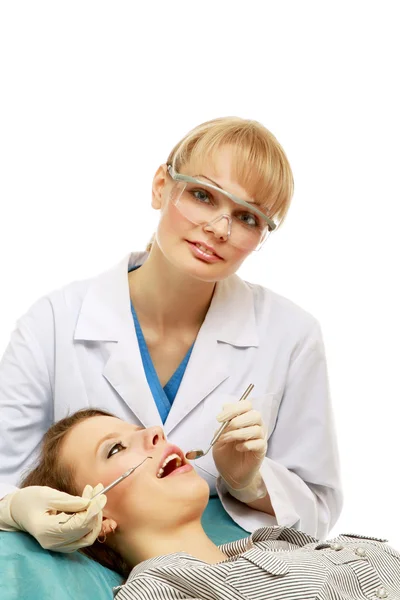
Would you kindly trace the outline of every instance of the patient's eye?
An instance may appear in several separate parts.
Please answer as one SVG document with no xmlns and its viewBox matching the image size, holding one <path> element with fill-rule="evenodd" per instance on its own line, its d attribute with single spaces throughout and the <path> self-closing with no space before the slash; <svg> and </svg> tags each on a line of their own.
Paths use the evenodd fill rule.
<svg viewBox="0 0 400 600">
<path fill-rule="evenodd" d="M 118 442 L 114 444 L 113 444 L 110 449 L 107 455 L 107 458 L 109 458 L 114 455 L 118 453 L 122 450 L 126 449 L 126 447 L 122 442 Z"/>
</svg>

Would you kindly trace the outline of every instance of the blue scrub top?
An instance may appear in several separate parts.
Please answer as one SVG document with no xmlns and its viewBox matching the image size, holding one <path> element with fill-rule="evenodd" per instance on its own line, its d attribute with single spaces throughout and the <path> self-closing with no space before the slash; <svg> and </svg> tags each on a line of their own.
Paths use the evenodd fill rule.
<svg viewBox="0 0 400 600">
<path fill-rule="evenodd" d="M 135 309 L 131 302 L 131 309 L 140 351 L 143 365 L 145 372 L 146 378 L 163 423 L 165 423 L 177 393 L 182 380 L 193 349 L 193 344 L 189 349 L 186 355 L 177 369 L 165 386 L 162 387 L 150 355 Z"/>
<path fill-rule="evenodd" d="M 183 377 L 192 352 L 194 344 L 192 345 L 181 363 L 166 385 L 162 387 L 148 349 L 136 312 L 131 302 L 131 310 L 146 378 L 163 423 L 165 422 L 174 401 Z M 219 495 L 211 495 L 207 507 L 203 514 L 202 521 L 203 528 L 210 539 L 217 545 L 230 542 L 246 537 L 248 533 L 233 521 L 223 507 L 218 496 Z M 134 267 L 134 270 L 140 267 Z"/>
</svg>

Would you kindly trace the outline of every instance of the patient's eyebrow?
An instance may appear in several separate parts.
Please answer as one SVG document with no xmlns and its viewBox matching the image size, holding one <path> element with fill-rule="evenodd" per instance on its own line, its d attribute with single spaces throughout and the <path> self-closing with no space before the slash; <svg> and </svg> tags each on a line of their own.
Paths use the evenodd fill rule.
<svg viewBox="0 0 400 600">
<path fill-rule="evenodd" d="M 95 450 L 95 454 L 97 454 L 100 447 L 104 442 L 110 439 L 117 439 L 121 438 L 123 434 L 120 432 L 113 432 L 106 435 L 102 438 L 100 440 L 96 445 Z M 144 427 L 138 426 L 134 426 L 132 427 L 136 427 L 136 431 L 143 430 L 146 428 Z"/>
</svg>

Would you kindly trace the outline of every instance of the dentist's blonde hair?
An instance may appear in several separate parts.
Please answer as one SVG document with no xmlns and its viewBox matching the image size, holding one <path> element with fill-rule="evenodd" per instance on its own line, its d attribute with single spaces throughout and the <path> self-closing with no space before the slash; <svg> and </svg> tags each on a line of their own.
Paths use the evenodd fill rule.
<svg viewBox="0 0 400 600">
<path fill-rule="evenodd" d="M 289 208 L 294 189 L 293 174 L 287 157 L 281 146 L 273 134 L 260 123 L 254 120 L 243 119 L 238 117 L 222 117 L 200 124 L 189 132 L 182 140 L 177 143 L 168 156 L 167 161 L 179 173 L 183 166 L 190 164 L 196 165 L 196 169 L 206 162 L 212 162 L 223 148 L 228 147 L 232 150 L 232 176 L 247 192 L 250 197 L 273 219 L 279 224 L 283 222 Z M 149 252 L 154 239 L 154 235 L 147 248 Z"/>
</svg>

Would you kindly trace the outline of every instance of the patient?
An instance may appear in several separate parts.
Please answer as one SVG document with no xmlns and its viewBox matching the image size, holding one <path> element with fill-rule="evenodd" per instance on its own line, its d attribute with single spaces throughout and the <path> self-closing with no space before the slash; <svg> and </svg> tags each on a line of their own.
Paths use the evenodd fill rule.
<svg viewBox="0 0 400 600">
<path fill-rule="evenodd" d="M 100 482 L 106 486 L 129 469 L 150 456 L 135 472 L 107 493 L 107 503 L 103 510 L 103 530 L 97 541 L 83 551 L 94 559 L 128 578 L 126 583 L 116 590 L 117 600 L 240 599 L 259 600 L 324 598 L 329 599 L 400 598 L 400 554 L 379 540 L 352 536 L 341 536 L 332 542 L 322 543 L 293 529 L 274 527 L 260 529 L 246 539 L 219 547 L 212 543 L 201 528 L 201 516 L 207 504 L 209 492 L 207 484 L 186 461 L 180 449 L 168 443 L 160 427 L 143 429 L 98 410 L 81 410 L 52 426 L 45 436 L 41 455 L 37 466 L 23 481 L 23 486 L 45 485 L 79 496 L 87 483 L 95 487 Z"/>
</svg>

